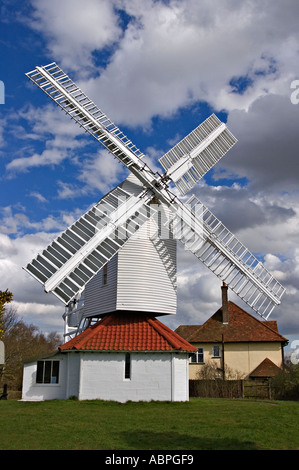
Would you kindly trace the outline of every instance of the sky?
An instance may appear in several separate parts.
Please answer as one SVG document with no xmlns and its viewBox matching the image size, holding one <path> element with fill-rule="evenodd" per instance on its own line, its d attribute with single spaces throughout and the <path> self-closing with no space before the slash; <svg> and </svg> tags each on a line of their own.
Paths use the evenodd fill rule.
<svg viewBox="0 0 299 470">
<path fill-rule="evenodd" d="M 299 167 L 298 163 L 299 119 L 299 4 L 297 0 L 96 0 L 27 0 L 1 0 L 0 11 L 0 290 L 10 289 L 14 296 L 13 304 L 22 320 L 37 326 L 45 333 L 56 331 L 62 334 L 64 305 L 22 269 L 63 230 L 110 190 L 126 178 L 128 171 L 54 105 L 48 97 L 29 81 L 25 74 L 37 66 L 56 62 L 135 144 L 144 153 L 153 170 L 161 170 L 158 159 L 213 112 L 228 126 L 239 141 L 191 191 L 265 264 L 286 289 L 281 305 L 275 308 L 269 319 L 277 320 L 280 333 L 292 341 L 299 340 Z M 221 302 L 220 281 L 190 253 L 178 245 L 178 311 L 175 317 L 161 319 L 172 328 L 185 324 L 202 324 L 219 308 Z M 230 293 L 230 299 L 246 309 L 241 300 Z"/>
</svg>

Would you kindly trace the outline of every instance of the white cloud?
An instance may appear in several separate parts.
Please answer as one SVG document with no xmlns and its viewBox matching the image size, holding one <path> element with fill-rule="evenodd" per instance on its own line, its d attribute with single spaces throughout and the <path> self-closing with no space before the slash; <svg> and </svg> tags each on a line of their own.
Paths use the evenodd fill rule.
<svg viewBox="0 0 299 470">
<path fill-rule="evenodd" d="M 297 2 L 290 0 L 270 4 L 268 0 L 253 0 L 249 3 L 232 0 L 201 1 L 193 0 L 172 0 L 168 2 L 149 0 L 88 0 L 83 4 L 77 0 L 51 1 L 43 0 L 32 0 L 34 11 L 32 17 L 27 20 L 29 25 L 44 35 L 53 60 L 57 60 L 69 72 L 76 71 L 81 86 L 94 101 L 117 122 L 129 125 L 148 125 L 154 115 L 165 117 L 173 115 L 178 109 L 200 100 L 207 101 L 218 110 L 247 109 L 258 97 L 273 93 L 286 96 L 292 79 L 299 75 L 298 51 L 299 35 L 297 26 L 298 8 Z M 238 80 L 241 76 L 246 79 L 249 85 L 243 93 L 233 93 L 232 79 Z M 96 55 L 101 53 L 105 57 L 105 48 L 114 44 L 114 53 L 110 57 L 107 53 L 107 65 L 97 64 Z M 125 31 L 121 30 L 121 10 L 129 15 Z"/>
<path fill-rule="evenodd" d="M 99 150 L 96 155 L 86 159 L 82 165 L 77 179 L 85 184 L 85 189 L 94 190 L 104 194 L 111 190 L 120 180 L 125 178 L 128 172 L 118 160 L 105 150 Z"/>
<path fill-rule="evenodd" d="M 6 165 L 6 169 L 10 172 L 28 171 L 30 168 L 44 166 L 53 165 L 57 165 L 63 161 L 67 156 L 67 151 L 62 151 L 56 148 L 51 149 L 47 149 L 39 154 L 35 153 L 29 157 L 23 157 L 17 158 L 13 160 Z"/>
<path fill-rule="evenodd" d="M 298 13 L 298 7 L 295 2 L 288 1 L 286 5 L 281 3 L 271 6 L 265 1 L 239 2 L 224 0 L 214 2 L 193 0 L 164 2 L 123 0 L 116 3 L 136 20 L 130 22 L 114 54 L 100 76 L 87 79 L 81 83 L 90 96 L 117 122 L 129 125 L 147 125 L 153 116 L 158 115 L 165 117 L 172 115 L 179 108 L 199 100 L 207 101 L 218 110 L 247 109 L 259 97 L 270 93 L 289 94 L 289 86 L 292 78 L 299 74 L 298 60 L 294 61 L 297 54 L 299 39 L 298 30 L 294 19 Z M 251 83 L 242 94 L 232 92 L 231 79 L 244 77 Z"/>
<path fill-rule="evenodd" d="M 242 2 L 235 0 L 172 0 L 168 2 L 144 0 L 87 1 L 83 3 L 76 0 L 57 1 L 34 0 L 35 13 L 29 24 L 43 34 L 52 60 L 57 60 L 67 73 L 74 72 L 82 89 L 117 123 L 150 128 L 154 116 L 172 117 L 180 108 L 204 100 L 218 110 L 227 109 L 229 127 L 240 141 L 217 166 L 214 179 L 233 174 L 250 180 L 247 186 L 222 187 L 212 188 L 201 182 L 195 189 L 196 193 L 241 240 L 250 250 L 264 254 L 266 266 L 286 284 L 287 290 L 282 306 L 275 309 L 271 318 L 278 319 L 282 327 L 298 331 L 298 238 L 298 215 L 299 211 L 297 149 L 299 108 L 290 103 L 290 85 L 292 80 L 299 77 L 299 61 L 298 2 L 290 0 L 279 2 L 260 0 Z M 11 127 L 17 137 L 31 139 L 32 145 L 38 140 L 47 141 L 43 149 L 17 155 L 7 166 L 10 171 L 24 171 L 37 166 L 57 164 L 72 156 L 77 167 L 77 181 L 73 183 L 59 175 L 58 197 L 68 198 L 91 191 L 108 192 L 124 175 L 123 168 L 104 151 L 77 157 L 76 149 L 80 148 L 81 129 L 51 105 L 38 109 L 23 109 L 20 115 L 29 127 Z M 55 314 L 60 308 L 52 295 L 45 296 L 40 285 L 20 271 L 20 267 L 40 249 L 44 248 L 54 236 L 46 232 L 73 222 L 73 214 L 61 213 L 56 222 L 51 215 L 33 224 L 23 211 L 8 206 L 3 214 L 2 225 L 0 272 L 8 287 L 18 292 L 16 301 L 21 312 L 45 324 L 51 318 L 61 325 L 61 317 Z M 220 305 L 220 282 L 189 253 L 179 250 L 179 313 L 172 321 L 198 323 L 205 321 Z M 114 7 L 122 9 L 129 15 L 127 29 L 121 32 L 119 18 Z M 155 166 L 156 150 L 154 146 L 148 149 L 150 166 Z M 22 226 L 38 233 L 21 237 Z M 241 94 L 232 92 L 241 84 L 248 84 Z M 102 51 L 105 64 L 93 59 Z M 7 237 L 8 232 L 16 234 L 15 239 Z M 103 48 L 110 48 L 111 56 Z"/>
<path fill-rule="evenodd" d="M 75 171 L 75 181 L 66 181 L 59 179 L 54 183 L 57 187 L 57 195 L 59 199 L 67 199 L 97 192 L 97 198 L 109 191 L 122 179 L 124 179 L 127 173 L 123 166 L 99 144 L 90 149 L 96 149 L 94 154 L 88 153 L 88 145 L 95 143 L 90 136 L 85 137 L 83 130 L 67 116 L 51 104 L 38 108 L 30 107 L 21 110 L 15 115 L 15 119 L 23 120 L 30 129 L 27 133 L 24 128 L 17 135 L 23 139 L 27 137 L 29 140 L 39 142 L 30 148 L 26 146 L 22 148 L 19 155 L 9 161 L 6 165 L 7 177 L 13 177 L 22 172 L 30 172 L 33 168 L 46 167 L 59 167 L 67 159 L 72 165 L 72 171 Z M 38 192 L 34 191 L 29 193 L 43 203 L 47 199 Z M 16 128 L 12 127 L 10 132 L 15 132 Z M 26 152 L 26 156 L 21 154 Z"/>
<path fill-rule="evenodd" d="M 51 60 L 57 61 L 64 67 L 70 70 L 79 70 L 84 76 L 85 70 L 92 66 L 92 53 L 97 50 L 111 45 L 120 38 L 121 30 L 118 25 L 118 20 L 113 10 L 113 2 L 109 0 L 85 0 L 83 4 L 80 0 L 53 0 L 50 2 L 46 0 L 32 0 L 31 2 L 35 9 L 32 18 L 27 20 L 30 26 L 44 35 L 47 39 L 47 46 Z"/>
<path fill-rule="evenodd" d="M 229 171 L 249 179 L 253 190 L 288 192 L 298 190 L 299 168 L 297 161 L 297 136 L 299 125 L 299 106 L 291 104 L 290 94 L 287 96 L 269 95 L 257 100 L 252 104 L 247 112 L 239 110 L 231 111 L 228 117 L 228 127 L 238 139 L 238 143 L 220 163 L 218 168 L 225 168 Z"/>
<path fill-rule="evenodd" d="M 27 324 L 39 325 L 39 329 L 46 334 L 55 331 L 62 335 L 63 333 L 63 323 L 62 316 L 64 312 L 63 304 L 57 305 L 53 305 L 44 303 L 26 302 L 21 302 L 15 301 L 11 304 L 16 310 L 18 316 Z"/>
<path fill-rule="evenodd" d="M 62 210 L 54 215 L 50 213 L 45 217 L 37 221 L 32 221 L 26 214 L 25 208 L 12 206 L 0 207 L 0 229 L 3 235 L 13 235 L 14 237 L 21 236 L 25 233 L 33 233 L 35 237 L 39 233 L 43 233 L 43 238 L 47 234 L 49 242 L 54 236 L 67 228 L 67 226 L 71 224 L 81 216 L 84 211 L 82 208 L 74 208 L 70 211 Z"/>
<path fill-rule="evenodd" d="M 54 137 L 60 142 L 67 137 L 74 139 L 79 135 L 82 135 L 82 131 L 79 127 L 74 125 L 73 121 L 68 117 L 58 108 L 52 103 L 48 101 L 46 105 L 37 107 L 30 105 L 20 109 L 16 116 L 17 119 L 23 119 L 31 126 L 32 130 L 31 134 L 26 133 L 26 138 L 39 139 L 43 136 Z M 70 140 L 67 145 L 71 145 L 72 140 Z M 45 102 L 47 99 L 45 95 Z"/>
<path fill-rule="evenodd" d="M 17 314 L 27 323 L 32 323 L 38 326 L 44 332 L 57 331 L 61 332 L 63 328 L 63 323 L 61 317 L 64 311 L 64 306 L 51 294 L 47 294 L 43 291 L 42 286 L 23 270 L 23 267 L 43 249 L 52 239 L 54 235 L 44 232 L 40 232 L 34 235 L 18 236 L 13 239 L 4 234 L 0 234 L 0 268 L 1 290 L 9 289 L 13 294 L 14 298 L 13 306 L 17 308 Z"/>
<path fill-rule="evenodd" d="M 48 202 L 47 201 L 47 199 L 41 194 L 39 192 L 31 191 L 29 195 L 37 200 L 42 203 Z"/>
<path fill-rule="evenodd" d="M 272 313 L 270 319 L 277 320 L 281 333 L 287 337 L 291 333 L 298 332 L 298 315 L 299 293 L 298 289 L 299 271 L 298 243 L 299 235 L 299 198 L 298 191 L 290 192 L 267 191 L 267 186 L 256 191 L 249 186 L 245 187 L 235 186 L 230 188 L 224 186 L 214 187 L 201 183 L 196 189 L 197 195 L 240 240 L 249 250 L 258 255 L 264 256 L 265 266 L 282 284 L 286 289 L 281 305 L 276 307 Z M 190 253 L 180 248 L 178 255 L 178 312 L 176 318 L 167 318 L 166 322 L 171 328 L 183 323 L 189 324 L 196 323 L 200 324 L 207 320 L 221 305 L 220 280 Z M 229 290 L 229 298 L 254 315 L 257 315 L 237 296 Z"/>
<path fill-rule="evenodd" d="M 0 119 L 0 148 L 5 145 L 4 133 L 7 124 L 6 119 Z"/>
<path fill-rule="evenodd" d="M 30 106 L 9 117 L 26 123 L 27 129 L 21 126 L 12 125 L 9 130 L 16 138 L 27 139 L 33 143 L 29 149 L 26 145 L 19 150 L 21 155 L 11 159 L 5 166 L 9 176 L 15 175 L 19 172 L 26 172 L 32 168 L 44 166 L 57 166 L 64 160 L 71 157 L 75 163 L 77 158 L 77 154 L 83 145 L 84 139 L 80 139 L 75 138 L 83 135 L 82 130 L 72 122 L 73 121 L 51 104 L 38 108 Z"/>
</svg>

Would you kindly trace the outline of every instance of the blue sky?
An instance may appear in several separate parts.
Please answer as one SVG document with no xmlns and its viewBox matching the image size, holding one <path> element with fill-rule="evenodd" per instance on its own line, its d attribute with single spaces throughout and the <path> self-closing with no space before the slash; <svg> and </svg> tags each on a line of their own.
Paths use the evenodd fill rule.
<svg viewBox="0 0 299 470">
<path fill-rule="evenodd" d="M 36 66 L 56 62 L 147 156 L 151 167 L 159 169 L 158 158 L 213 112 L 226 123 L 238 140 L 237 144 L 195 188 L 194 192 L 249 249 L 259 256 L 287 289 L 282 304 L 270 316 L 279 322 L 280 332 L 291 339 L 299 338 L 299 259 L 298 236 L 299 187 L 298 150 L 299 106 L 291 102 L 291 83 L 299 77 L 299 6 L 296 0 L 277 1 L 257 0 L 241 2 L 234 0 L 184 0 L 155 1 L 149 0 L 51 0 L 2 0 L 0 8 L 0 79 L 5 85 L 5 103 L 0 105 L 0 163 L 1 167 L 0 206 L 0 264 L 1 290 L 8 288 L 14 293 L 14 304 L 23 320 L 38 326 L 45 332 L 62 331 L 63 305 L 21 269 L 40 250 L 103 195 L 126 177 L 127 171 L 62 113 L 43 93 L 30 83 L 25 74 Z M 193 256 L 180 248 L 178 270 L 178 314 L 167 321 L 172 328 L 184 323 L 202 323 L 220 306 L 220 281 L 207 271 Z M 230 296 L 243 307 L 242 302 Z"/>
</svg>

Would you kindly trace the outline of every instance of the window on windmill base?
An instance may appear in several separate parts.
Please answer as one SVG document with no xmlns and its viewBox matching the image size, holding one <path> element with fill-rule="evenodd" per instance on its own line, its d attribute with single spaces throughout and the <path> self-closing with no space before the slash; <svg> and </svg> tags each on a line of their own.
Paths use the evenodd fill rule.
<svg viewBox="0 0 299 470">
<path fill-rule="evenodd" d="M 46 360 L 44 361 L 37 361 L 37 366 L 36 383 L 41 384 L 58 384 L 59 382 L 59 361 L 54 361 Z"/>
<path fill-rule="evenodd" d="M 131 379 L 131 357 L 130 353 L 126 353 L 125 358 L 125 379 Z"/>
<path fill-rule="evenodd" d="M 213 345 L 213 357 L 217 357 L 216 358 L 220 357 L 220 345 Z"/>
<path fill-rule="evenodd" d="M 198 351 L 193 354 L 192 353 L 191 359 L 191 363 L 204 363 L 204 348 L 198 348 Z"/>
</svg>

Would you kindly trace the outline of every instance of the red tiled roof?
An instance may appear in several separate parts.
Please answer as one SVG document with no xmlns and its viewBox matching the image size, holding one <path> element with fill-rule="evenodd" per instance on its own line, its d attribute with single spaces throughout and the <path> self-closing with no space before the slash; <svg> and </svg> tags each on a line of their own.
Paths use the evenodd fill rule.
<svg viewBox="0 0 299 470">
<path fill-rule="evenodd" d="M 138 313 L 113 313 L 106 316 L 89 328 L 60 347 L 60 351 L 75 350 L 86 350 L 127 351 L 184 351 L 193 352 L 198 349 L 193 346 L 154 317 Z"/>
<path fill-rule="evenodd" d="M 278 330 L 277 322 L 275 321 L 268 320 L 263 322 L 264 323 L 273 330 L 277 332 L 278 333 L 279 333 Z"/>
<path fill-rule="evenodd" d="M 187 341 L 191 343 L 206 342 L 220 342 L 224 339 L 224 342 L 258 342 L 262 341 L 266 342 L 273 341 L 286 343 L 288 340 L 278 333 L 277 325 L 275 321 L 261 321 L 251 315 L 234 303 L 230 301 L 228 302 L 229 320 L 228 324 L 222 323 L 222 310 L 221 308 L 202 325 L 179 326 L 175 331 Z"/>
<path fill-rule="evenodd" d="M 262 378 L 263 377 L 274 377 L 281 369 L 268 358 L 265 358 L 257 367 L 254 371 L 251 372 L 250 377 Z"/>
</svg>

